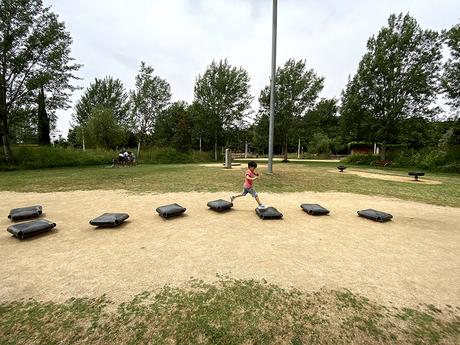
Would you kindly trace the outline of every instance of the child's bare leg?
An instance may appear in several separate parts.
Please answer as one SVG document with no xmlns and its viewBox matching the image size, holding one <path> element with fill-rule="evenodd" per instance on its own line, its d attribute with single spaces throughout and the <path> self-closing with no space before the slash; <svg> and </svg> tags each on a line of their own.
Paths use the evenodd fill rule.
<svg viewBox="0 0 460 345">
<path fill-rule="evenodd" d="M 237 194 L 239 195 L 232 195 L 230 196 L 230 200 L 232 203 L 234 199 L 239 197 L 246 196 L 242 194 Z"/>
<path fill-rule="evenodd" d="M 257 202 L 259 206 L 263 203 L 260 202 L 260 200 L 258 196 L 256 197 L 255 198 L 255 199 Z"/>
</svg>

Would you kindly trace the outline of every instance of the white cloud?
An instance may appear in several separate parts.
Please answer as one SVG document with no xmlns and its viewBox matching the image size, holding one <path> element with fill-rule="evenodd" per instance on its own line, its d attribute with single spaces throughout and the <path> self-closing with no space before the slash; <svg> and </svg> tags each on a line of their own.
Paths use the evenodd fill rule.
<svg viewBox="0 0 460 345">
<path fill-rule="evenodd" d="M 268 0 L 124 0 L 81 0 L 77 1 L 59 0 L 45 0 L 65 23 L 73 38 L 72 56 L 76 58 L 76 62 L 84 64 L 78 75 L 83 78 L 78 84 L 86 88 L 96 77 L 101 78 L 108 75 L 121 79 L 127 89 L 131 89 L 141 60 L 154 67 L 156 74 L 170 82 L 174 100 L 192 101 L 194 83 L 198 74 L 203 73 L 212 60 L 227 58 L 232 65 L 244 67 L 250 73 L 255 109 L 260 89 L 269 83 L 271 56 L 271 39 L 272 1 Z M 289 58 L 306 59 L 309 67 L 325 78 L 324 97 L 339 97 L 349 75 L 353 75 L 365 50 L 367 39 L 379 31 L 391 13 L 408 12 L 416 18 L 422 27 L 437 30 L 448 28 L 459 22 L 460 4 L 457 0 L 432 1 L 428 0 L 375 1 L 355 0 L 278 0 L 278 31 L 277 66 L 281 65 Z M 58 129 L 62 134 L 67 135 L 72 110 L 59 112 Z M 74 103 L 80 96 L 81 92 L 75 92 L 73 99 Z"/>
</svg>

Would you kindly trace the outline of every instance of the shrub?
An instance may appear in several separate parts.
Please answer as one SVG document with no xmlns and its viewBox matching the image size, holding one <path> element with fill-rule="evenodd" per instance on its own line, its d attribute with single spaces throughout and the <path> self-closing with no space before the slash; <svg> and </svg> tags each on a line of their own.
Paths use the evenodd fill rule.
<svg viewBox="0 0 460 345">
<path fill-rule="evenodd" d="M 380 159 L 378 155 L 366 154 L 353 154 L 341 160 L 341 162 L 349 164 L 366 165 L 370 165 L 376 161 Z"/>
<path fill-rule="evenodd" d="M 36 145 L 38 146 L 20 146 L 12 147 L 12 152 L 14 159 L 14 164 L 9 165 L 0 160 L 0 170 L 31 169 L 55 167 L 92 165 L 111 164 L 112 159 L 116 157 L 118 153 L 114 150 L 96 149 L 88 149 L 84 151 L 80 149 Z M 158 163 L 162 164 L 181 163 L 198 163 L 211 161 L 211 154 L 208 152 L 200 152 L 192 151 L 185 153 L 181 153 L 171 148 L 152 148 L 141 151 L 140 163 L 145 163 L 154 164 Z"/>
</svg>

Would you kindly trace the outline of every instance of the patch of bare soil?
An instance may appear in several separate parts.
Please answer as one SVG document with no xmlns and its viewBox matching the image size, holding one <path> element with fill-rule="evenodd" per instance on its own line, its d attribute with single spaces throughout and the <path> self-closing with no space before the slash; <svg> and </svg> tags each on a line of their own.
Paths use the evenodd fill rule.
<svg viewBox="0 0 460 345">
<path fill-rule="evenodd" d="M 207 201 L 227 197 L 232 193 L 133 194 L 121 191 L 78 191 L 53 193 L 26 193 L 0 192 L 0 228 L 5 229 L 12 223 L 6 216 L 11 208 L 40 204 L 45 208 L 43 218 L 57 222 L 56 231 L 21 241 L 4 231 L 0 235 L 0 301 L 32 297 L 42 300 L 63 301 L 71 297 L 98 296 L 106 293 L 112 300 L 123 301 L 144 290 L 158 288 L 168 284 L 181 285 L 192 277 L 213 281 L 218 273 L 234 277 L 263 279 L 287 287 L 292 286 L 307 290 L 346 288 L 380 302 L 406 306 L 424 303 L 460 305 L 460 208 L 442 207 L 388 198 L 341 193 L 314 193 L 310 192 L 277 194 L 261 193 L 262 202 L 277 208 L 285 215 L 282 220 L 261 220 L 254 213 L 256 202 L 249 196 L 235 200 L 233 209 L 225 213 L 217 213 L 206 208 Z M 131 217 L 118 228 L 95 228 L 87 222 L 105 212 L 127 212 Z M 163 220 L 155 211 L 156 207 L 176 202 L 187 208 L 185 215 L 174 219 Z M 372 208 L 393 214 L 394 219 L 386 223 L 377 223 L 358 217 L 356 211 Z M 332 211 L 329 216 L 309 216 L 298 207 L 302 203 L 318 203 Z"/>
<path fill-rule="evenodd" d="M 426 179 L 420 176 L 416 182 L 413 177 L 409 176 L 405 177 L 397 175 L 393 175 L 378 173 L 367 172 L 356 170 L 346 170 L 342 172 L 335 170 L 329 170 L 329 172 L 343 174 L 351 174 L 366 178 L 369 178 L 385 180 L 410 183 L 421 184 L 437 185 L 442 183 L 441 181 Z"/>
</svg>

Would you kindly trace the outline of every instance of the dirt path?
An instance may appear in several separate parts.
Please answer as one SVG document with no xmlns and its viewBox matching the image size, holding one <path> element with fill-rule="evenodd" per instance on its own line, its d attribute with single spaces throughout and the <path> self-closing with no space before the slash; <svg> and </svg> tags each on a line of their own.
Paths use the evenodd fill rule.
<svg viewBox="0 0 460 345">
<path fill-rule="evenodd" d="M 62 301 L 73 296 L 97 296 L 104 293 L 118 301 L 124 300 L 144 290 L 160 287 L 166 284 L 181 284 L 193 276 L 212 281 L 217 273 L 238 277 L 265 279 L 270 282 L 311 290 L 323 287 L 346 288 L 382 302 L 392 302 L 398 305 L 412 305 L 423 303 L 460 305 L 460 208 L 441 207 L 386 198 L 340 193 L 308 193 L 261 194 L 263 203 L 277 207 L 286 216 L 280 221 L 262 221 L 254 213 L 255 202 L 249 197 L 236 200 L 234 209 L 221 215 L 207 209 L 206 201 L 228 197 L 228 193 L 130 194 L 119 191 L 78 191 L 45 194 L 0 192 L 0 228 L 5 229 L 12 223 L 6 217 L 10 208 L 38 204 L 44 207 L 44 217 L 57 223 L 56 230 L 48 234 L 22 241 L 15 239 L 4 230 L 0 235 L 0 301 L 32 297 L 43 300 Z M 87 222 L 104 212 L 127 212 L 131 216 L 123 226 L 111 229 L 96 229 Z M 156 207 L 176 201 L 187 208 L 186 216 L 163 221 L 154 211 Z M 381 224 L 357 217 L 356 210 L 373 208 L 394 214 L 394 221 Z M 331 216 L 315 217 L 302 213 L 300 203 L 318 203 L 331 210 Z"/>
<path fill-rule="evenodd" d="M 423 177 L 419 177 L 418 181 L 415 181 L 413 177 L 410 176 L 404 177 L 405 176 L 387 174 L 377 173 L 373 173 L 368 171 L 350 170 L 345 171 L 341 172 L 337 170 L 329 170 L 329 172 L 343 174 L 351 174 L 366 178 L 369 178 L 385 180 L 410 183 L 435 185 L 442 184 L 440 181 L 427 179 Z"/>
</svg>

